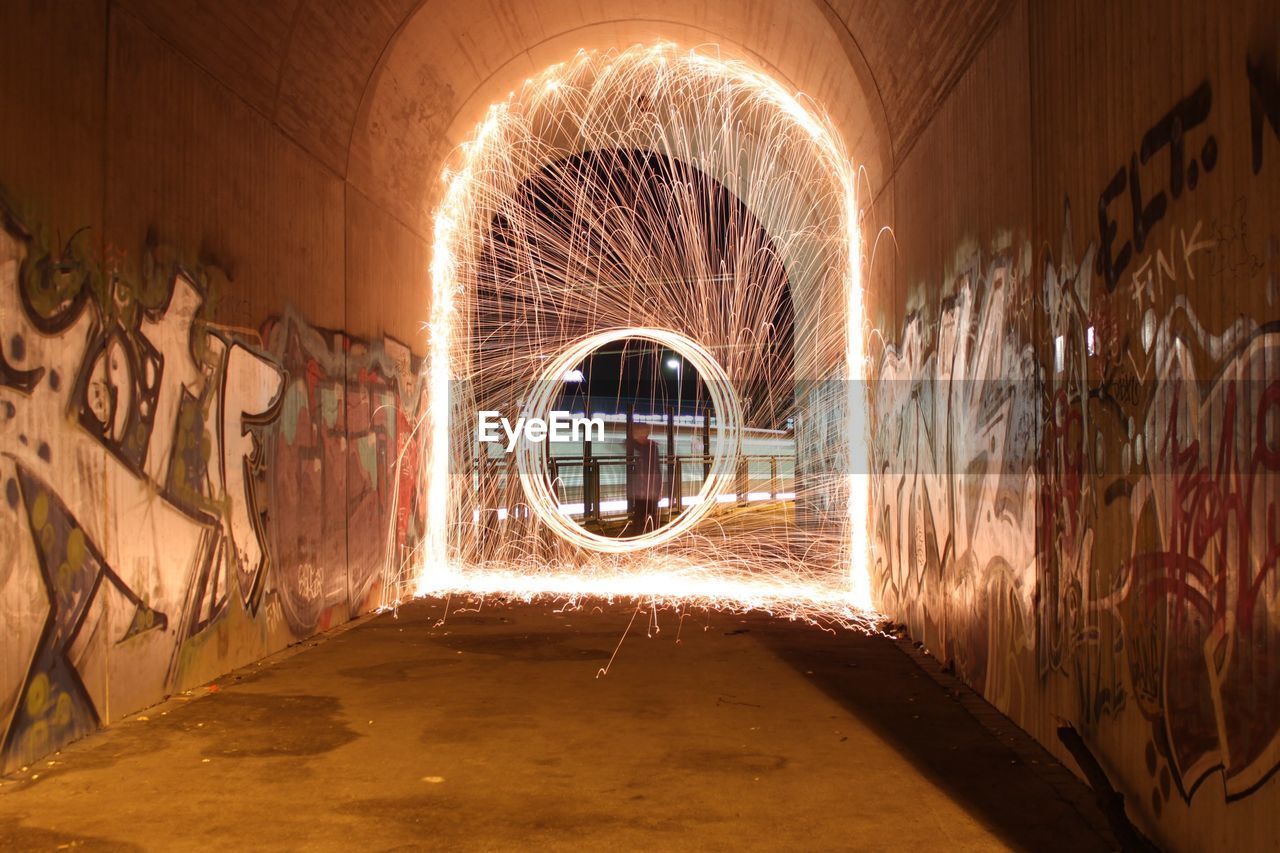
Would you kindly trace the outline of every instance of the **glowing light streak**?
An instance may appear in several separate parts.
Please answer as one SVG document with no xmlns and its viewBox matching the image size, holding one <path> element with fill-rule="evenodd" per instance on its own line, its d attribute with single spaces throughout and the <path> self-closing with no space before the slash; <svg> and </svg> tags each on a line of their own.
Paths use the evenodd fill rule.
<svg viewBox="0 0 1280 853">
<path fill-rule="evenodd" d="M 651 608 L 735 612 L 758 611 L 784 618 L 830 627 L 876 631 L 880 617 L 857 602 L 845 585 L 817 580 L 799 581 L 791 578 L 781 581 L 764 577 L 726 577 L 713 566 L 690 565 L 675 569 L 665 565 L 639 566 L 630 571 L 615 573 L 583 573 L 579 567 L 569 567 L 543 575 L 508 569 L 477 568 L 436 575 L 424 594 L 439 596 L 460 595 L 498 601 L 551 601 L 568 610 L 592 600 L 610 602 L 629 600 L 647 603 Z"/>
<path fill-rule="evenodd" d="M 731 480 L 741 441 L 741 407 L 721 366 L 705 349 L 680 334 L 662 329 L 635 327 L 610 330 L 590 335 L 575 342 L 550 362 L 534 385 L 528 405 L 531 413 L 539 417 L 553 409 L 561 387 L 553 380 L 600 348 L 615 342 L 645 340 L 679 352 L 704 378 L 717 419 L 710 470 L 697 496 L 698 502 L 671 522 L 652 531 L 624 538 L 616 538 L 590 531 L 574 522 L 558 510 L 558 500 L 546 475 L 546 443 L 523 443 L 517 451 L 517 463 L 521 485 L 529 501 L 529 506 L 545 525 L 566 541 L 597 551 L 618 554 L 637 551 L 666 543 L 682 535 L 698 524 Z"/>
<path fill-rule="evenodd" d="M 435 219 L 431 275 L 433 300 L 428 328 L 426 442 L 422 473 L 426 495 L 426 528 L 418 552 L 410 557 L 411 588 L 416 594 L 466 592 L 519 596 L 644 596 L 655 602 L 689 601 L 706 607 L 759 608 L 800 619 L 816 615 L 846 624 L 865 624 L 859 609 L 870 609 L 864 322 L 855 170 L 822 112 L 754 67 L 707 53 L 660 45 L 600 54 L 583 52 L 529 80 L 505 102 L 493 105 L 442 177 L 447 186 Z M 835 541 L 821 531 L 796 545 L 772 526 L 711 536 L 721 521 L 713 514 L 639 550 L 606 544 L 604 554 L 533 548 L 534 539 L 487 556 L 463 559 L 451 554 L 451 537 L 481 535 L 480 513 L 467 508 L 460 528 L 450 502 L 471 487 L 449 429 L 461 403 L 450 396 L 457 382 L 475 381 L 468 333 L 477 295 L 477 269 L 494 216 L 508 217 L 517 243 L 565 260 L 564 282 L 542 268 L 543 254 L 526 253 L 512 287 L 527 288 L 546 304 L 572 304 L 556 288 L 581 284 L 582 260 L 605 252 L 592 234 L 608 233 L 610 251 L 657 281 L 681 280 L 710 288 L 703 299 L 755 290 L 750 300 L 725 301 L 721 318 L 709 316 L 705 335 L 734 378 L 756 368 L 753 303 L 768 302 L 787 281 L 755 281 L 749 269 L 708 268 L 695 251 L 704 229 L 732 229 L 736 223 L 679 220 L 690 199 L 636 197 L 637 210 L 666 204 L 694 250 L 687 258 L 670 258 L 621 225 L 626 217 L 594 210 L 602 228 L 577 227 L 564 234 L 542 232 L 510 202 L 521 182 L 578 151 L 650 150 L 694 166 L 735 193 L 761 219 L 774 244 L 754 251 L 777 252 L 798 295 L 797 306 L 817 305 L 817 328 L 840 325 L 839 358 L 832 362 L 820 333 L 796 363 L 796 375 L 840 383 L 844 392 L 804 403 L 810 431 L 815 418 L 833 419 L 844 438 L 814 457 L 819 465 L 786 499 L 821 508 L 827 495 L 843 507 Z M 511 388 L 537 374 L 559 377 L 575 365 L 561 358 L 558 372 L 541 369 L 567 342 L 582 337 L 576 318 L 547 313 L 528 320 L 536 346 L 508 362 Z M 610 324 L 658 310 L 642 300 L 653 292 L 628 281 L 592 281 L 580 300 Z M 728 507 L 737 497 L 723 491 L 724 470 L 686 506 Z M 571 546 L 584 546 L 561 509 L 533 512 Z M 544 481 L 527 458 L 520 471 L 521 487 L 536 495 Z M 693 323 L 706 300 L 661 308 Z M 573 204 L 576 217 L 592 204 L 589 193 Z M 496 517 L 518 521 L 500 500 Z M 749 502 L 766 493 L 748 491 Z"/>
</svg>

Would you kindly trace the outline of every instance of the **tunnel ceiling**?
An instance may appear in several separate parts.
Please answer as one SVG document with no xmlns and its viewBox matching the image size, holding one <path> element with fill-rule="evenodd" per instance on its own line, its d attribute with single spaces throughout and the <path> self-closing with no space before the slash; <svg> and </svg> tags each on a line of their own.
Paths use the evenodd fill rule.
<svg viewBox="0 0 1280 853">
<path fill-rule="evenodd" d="M 214 6 L 197 0 L 124 0 L 119 5 L 195 61 L 340 176 L 425 238 L 445 159 L 482 115 L 483 109 L 540 70 L 582 48 L 622 47 L 665 38 L 686 45 L 720 44 L 723 55 L 750 60 L 791 87 L 810 95 L 829 112 L 856 164 L 865 165 L 873 193 L 883 184 L 1003 13 L 1008 0 L 797 0 L 793 4 L 767 0 L 652 0 L 524 3 L 519 0 L 367 0 L 358 4 L 339 0 L 227 0 Z"/>
</svg>

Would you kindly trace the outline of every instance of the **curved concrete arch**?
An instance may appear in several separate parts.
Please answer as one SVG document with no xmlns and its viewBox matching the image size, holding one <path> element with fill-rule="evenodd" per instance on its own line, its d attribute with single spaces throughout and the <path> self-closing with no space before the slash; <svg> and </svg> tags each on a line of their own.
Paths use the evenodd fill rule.
<svg viewBox="0 0 1280 853">
<path fill-rule="evenodd" d="M 957 0 L 942 5 L 919 0 L 704 0 L 696 5 L 676 0 L 630 0 L 626 3 L 494 0 L 460 3 L 445 0 L 386 0 L 352 3 L 341 0 L 227 0 L 215 5 L 193 0 L 118 0 L 120 16 L 135 19 L 214 78 L 326 168 L 423 239 L 442 164 L 485 106 L 543 67 L 579 48 L 623 48 L 664 39 L 690 46 L 718 44 L 726 57 L 744 59 L 794 90 L 806 93 L 829 112 L 855 164 L 867 168 L 868 198 L 874 198 L 1009 5 L 1007 0 Z"/>
<path fill-rule="evenodd" d="M 638 2 L 621 15 L 599 8 L 594 15 L 571 3 L 505 5 L 493 18 L 499 24 L 482 35 L 475 30 L 477 11 L 426 2 L 405 22 L 386 51 L 362 99 L 352 134 L 347 170 L 351 183 L 420 234 L 428 234 L 431 212 L 443 186 L 439 177 L 451 154 L 483 116 L 484 110 L 551 64 L 570 58 L 578 49 L 621 49 L 665 39 L 688 47 L 716 44 L 724 58 L 745 60 L 823 109 L 839 134 L 853 163 L 866 167 L 875 187 L 889 168 L 889 147 L 883 109 L 868 86 L 866 69 L 856 67 L 839 34 L 815 3 L 711 3 L 694 7 L 672 0 Z"/>
<path fill-rule="evenodd" d="M 453 560 L 448 530 L 465 530 L 469 507 L 452 510 L 450 496 L 460 493 L 453 478 L 453 439 L 471 404 L 450 392 L 449 382 L 491 377 L 505 390 L 520 392 L 519 362 L 500 361 L 501 369 L 472 370 L 470 345 L 457 343 L 459 326 L 466 327 L 466 296 L 479 245 L 474 235 L 494 221 L 494 199 L 508 199 L 531 174 L 558 158 L 586 150 L 667 148 L 734 193 L 771 236 L 789 241 L 780 251 L 801 305 L 819 307 L 838 299 L 832 310 L 798 313 L 797 352 L 811 353 L 811 375 L 795 374 L 814 387 L 796 399 L 814 417 L 802 418 L 799 459 L 808 461 L 824 499 L 805 502 L 805 513 L 824 519 L 813 528 L 826 530 L 832 570 L 866 550 L 866 493 L 846 475 L 855 456 L 865 452 L 863 407 L 848 379 L 862 376 L 860 263 L 854 169 L 836 129 L 761 69 L 688 50 L 669 43 L 608 52 L 580 51 L 566 61 L 554 62 L 521 84 L 519 95 L 497 101 L 473 129 L 447 179 L 435 224 L 431 281 L 431 348 L 423 372 L 427 378 L 429 447 L 422 464 L 428 497 L 427 529 L 418 576 L 419 589 L 429 588 L 465 565 Z M 857 569 L 846 569 L 851 598 L 869 606 L 869 583 L 856 557 Z M 772 142 L 763 160 L 743 159 L 758 129 Z M 559 341 L 539 339 L 526 360 L 557 351 Z M 782 180 L 781 215 L 757 193 L 772 193 Z M 631 320 L 647 327 L 664 319 L 655 315 Z M 803 172 L 799 183 L 786 180 L 794 168 Z M 823 262 L 804 264 L 806 253 Z"/>
</svg>

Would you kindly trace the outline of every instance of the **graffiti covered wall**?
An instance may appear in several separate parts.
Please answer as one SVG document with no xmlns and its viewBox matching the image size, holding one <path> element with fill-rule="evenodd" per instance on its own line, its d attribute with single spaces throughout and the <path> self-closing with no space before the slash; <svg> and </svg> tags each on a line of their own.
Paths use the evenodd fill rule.
<svg viewBox="0 0 1280 853">
<path fill-rule="evenodd" d="M 1040 106 L 1031 135 L 1032 190 L 1009 205 L 1030 218 L 984 229 L 965 225 L 962 202 L 954 236 L 961 248 L 945 272 L 907 285 L 909 310 L 880 353 L 874 372 L 874 577 L 880 604 L 1000 709 L 1068 761 L 1055 732 L 1061 724 L 1075 727 L 1126 800 L 1129 816 L 1159 843 L 1177 849 L 1265 849 L 1280 832 L 1280 618 L 1280 192 L 1280 42 L 1257 38 L 1266 21 L 1220 23 L 1232 50 L 1202 78 L 1173 84 L 1166 100 L 1134 69 L 1107 78 L 1129 80 L 1143 106 L 1090 99 L 1093 88 L 1064 86 L 1063 78 L 1090 65 L 1095 30 L 1115 9 L 1095 16 L 1015 11 L 1010 26 L 1063 60 L 1032 58 L 1032 100 L 1049 91 L 1064 101 Z M 1137 127 L 1127 142 L 1070 126 L 1100 109 L 1123 115 L 1111 124 Z M 981 86 L 960 87 L 957 111 L 998 116 Z M 917 260 L 902 237 L 900 268 Z M 899 196 L 897 221 L 914 216 Z"/>
<path fill-rule="evenodd" d="M 115 251 L 95 252 L 84 231 L 53 249 L 7 212 L 0 230 L 0 478 L 4 509 L 0 520 L 0 607 L 6 635 L 0 682 L 0 762 L 6 770 L 28 763 L 96 727 L 377 606 L 388 560 L 413 544 L 422 524 L 411 471 L 418 452 L 410 427 L 418 412 L 415 358 L 394 340 L 362 341 L 311 326 L 291 312 L 250 330 L 211 322 L 216 297 L 198 267 L 181 265 L 147 240 L 137 274 L 127 274 Z"/>
</svg>

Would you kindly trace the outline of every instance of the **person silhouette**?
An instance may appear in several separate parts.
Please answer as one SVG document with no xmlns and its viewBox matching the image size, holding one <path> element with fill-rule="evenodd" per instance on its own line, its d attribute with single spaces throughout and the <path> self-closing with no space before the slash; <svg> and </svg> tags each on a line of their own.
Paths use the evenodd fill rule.
<svg viewBox="0 0 1280 853">
<path fill-rule="evenodd" d="M 650 428 L 647 424 L 634 423 L 627 443 L 631 458 L 627 471 L 627 497 L 632 510 L 631 517 L 622 535 L 635 536 L 654 531 L 659 526 L 658 505 L 662 492 L 662 463 L 658 445 L 649 438 Z"/>
</svg>

